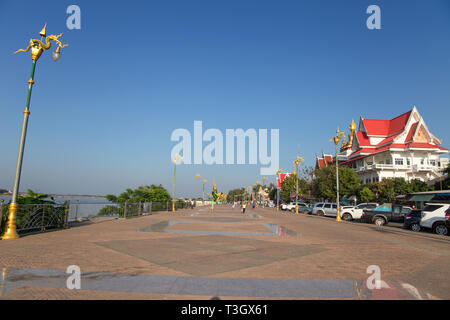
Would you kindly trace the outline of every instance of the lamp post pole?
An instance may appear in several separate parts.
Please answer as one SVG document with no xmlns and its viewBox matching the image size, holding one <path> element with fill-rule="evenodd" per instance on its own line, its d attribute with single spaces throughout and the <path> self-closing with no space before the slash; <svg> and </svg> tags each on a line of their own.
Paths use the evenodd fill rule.
<svg viewBox="0 0 450 320">
<path fill-rule="evenodd" d="M 276 191 L 277 200 L 276 211 L 279 211 L 279 202 L 280 188 L 278 187 L 278 183 L 280 180 L 280 175 L 282 171 L 282 169 L 278 169 L 276 173 L 277 177 L 277 193 Z"/>
<path fill-rule="evenodd" d="M 340 212 L 339 188 L 339 180 L 338 159 L 338 150 L 337 146 L 340 140 L 343 138 L 345 139 L 345 135 L 344 132 L 340 132 L 338 127 L 336 133 L 336 135 L 329 140 L 335 142 L 335 147 L 336 171 L 336 185 L 337 193 L 336 197 L 337 201 L 337 210 L 336 221 L 341 221 Z"/>
<path fill-rule="evenodd" d="M 204 191 L 205 185 L 207 182 L 207 180 L 205 179 L 203 180 L 202 181 L 203 186 L 202 193 L 202 205 L 204 205 L 204 200 L 205 202 L 204 195 Z"/>
<path fill-rule="evenodd" d="M 297 159 L 294 159 L 294 162 L 296 166 L 296 172 L 295 176 L 296 182 L 296 214 L 299 214 L 298 209 L 298 171 L 299 165 L 300 163 L 304 163 L 304 159 L 301 157 L 297 156 Z"/>
<path fill-rule="evenodd" d="M 262 205 L 264 209 L 265 206 L 265 197 L 264 199 L 265 190 L 263 190 L 262 197 Z M 268 179 L 264 177 L 263 179 L 262 177 L 262 183 L 264 186 L 265 181 L 269 180 Z"/>
<path fill-rule="evenodd" d="M 174 164 L 174 168 L 173 185 L 172 202 L 172 212 L 175 212 L 175 189 L 176 173 L 176 169 L 177 163 L 179 160 L 182 161 L 182 157 L 180 155 L 176 155 L 172 160 L 172 161 Z"/>
<path fill-rule="evenodd" d="M 338 161 L 338 154 L 337 143 L 335 152 L 336 156 L 336 175 L 337 193 L 337 212 L 336 221 L 340 221 L 341 220 L 340 215 L 340 206 L 339 189 L 339 178 Z"/>
<path fill-rule="evenodd" d="M 58 45 L 57 49 L 52 54 L 52 59 L 56 62 L 60 57 L 60 48 L 63 48 L 67 46 L 62 44 L 58 39 L 62 36 L 62 32 L 58 37 L 54 35 L 46 36 L 46 24 L 40 33 L 41 39 L 45 38 L 46 42 L 45 44 L 41 41 L 37 39 L 31 39 L 27 49 L 20 49 L 13 53 L 32 51 L 31 52 L 32 65 L 31 69 L 30 78 L 28 81 L 28 90 L 26 104 L 23 113 L 23 119 L 16 166 L 13 190 L 6 227 L 6 231 L 2 238 L 3 239 L 15 239 L 19 238 L 16 228 L 17 196 L 18 196 L 20 181 L 23 158 L 28 122 L 28 120 L 30 113 L 29 109 L 30 105 L 32 91 L 32 87 L 34 83 L 34 78 L 36 63 L 44 50 L 48 50 L 51 46 L 51 41 L 55 41 Z"/>
<path fill-rule="evenodd" d="M 196 187 L 197 191 L 195 192 L 198 192 L 198 179 L 200 178 L 200 174 L 196 174 L 195 177 L 196 183 Z M 198 206 L 197 205 L 197 202 L 195 198 L 194 203 L 194 207 Z"/>
</svg>

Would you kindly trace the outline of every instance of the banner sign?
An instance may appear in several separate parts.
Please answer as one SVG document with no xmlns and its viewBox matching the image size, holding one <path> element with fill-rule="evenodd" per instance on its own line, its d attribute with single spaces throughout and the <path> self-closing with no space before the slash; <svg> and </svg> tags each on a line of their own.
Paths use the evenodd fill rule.
<svg viewBox="0 0 450 320">
<path fill-rule="evenodd" d="M 277 178 L 277 188 L 281 189 L 281 187 L 282 183 L 285 178 L 290 176 L 292 174 L 288 173 L 281 173 L 280 175 L 279 173 L 279 178 Z"/>
</svg>

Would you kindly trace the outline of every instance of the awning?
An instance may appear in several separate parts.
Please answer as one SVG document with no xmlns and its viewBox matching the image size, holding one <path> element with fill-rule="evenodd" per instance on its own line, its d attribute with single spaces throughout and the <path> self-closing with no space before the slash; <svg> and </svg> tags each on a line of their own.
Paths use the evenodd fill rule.
<svg viewBox="0 0 450 320">
<path fill-rule="evenodd" d="M 419 195 L 414 195 L 407 201 L 424 202 L 429 201 L 436 196 L 434 195 L 436 194 L 417 194 Z"/>
</svg>

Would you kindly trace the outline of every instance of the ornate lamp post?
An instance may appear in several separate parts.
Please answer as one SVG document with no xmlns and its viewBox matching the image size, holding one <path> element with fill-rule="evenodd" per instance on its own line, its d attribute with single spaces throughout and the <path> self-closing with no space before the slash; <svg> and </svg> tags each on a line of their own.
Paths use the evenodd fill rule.
<svg viewBox="0 0 450 320">
<path fill-rule="evenodd" d="M 344 132 L 340 132 L 338 127 L 337 129 L 336 134 L 336 135 L 329 140 L 331 142 L 332 140 L 335 144 L 335 149 L 336 147 L 335 153 L 336 153 L 335 157 L 336 161 L 336 176 L 337 196 L 337 212 L 336 221 L 341 221 L 340 213 L 340 209 L 339 190 L 339 180 L 338 161 L 338 150 L 337 146 L 340 140 L 344 138 L 345 140 L 345 136 Z"/>
<path fill-rule="evenodd" d="M 280 178 L 280 174 L 281 174 L 283 170 L 282 169 L 278 169 L 276 173 L 277 177 L 277 200 L 276 211 L 279 211 L 279 202 L 280 188 L 278 188 L 278 182 Z"/>
<path fill-rule="evenodd" d="M 255 186 L 253 192 L 255 193 L 254 200 L 256 203 L 256 207 L 258 204 L 258 199 L 260 202 L 260 194 L 258 188 L 258 184 L 260 187 L 261 183 L 260 181 L 257 181 L 254 186 Z"/>
<path fill-rule="evenodd" d="M 196 183 L 196 187 L 198 191 L 198 179 L 200 178 L 200 174 L 196 174 L 195 177 Z M 195 199 L 194 204 L 195 208 L 197 203 L 197 202 Z"/>
<path fill-rule="evenodd" d="M 204 205 L 204 200 L 205 202 L 204 195 L 204 191 L 205 185 L 207 182 L 207 180 L 205 179 L 203 180 L 202 181 L 203 187 L 202 191 L 203 189 L 202 194 L 202 205 Z"/>
<path fill-rule="evenodd" d="M 302 164 L 304 163 L 304 159 L 301 157 L 297 156 L 297 159 L 294 159 L 294 161 L 296 168 L 296 172 L 297 172 L 295 176 L 296 180 L 296 214 L 300 213 L 298 211 L 298 172 L 299 172 L 298 168 L 300 163 Z"/>
<path fill-rule="evenodd" d="M 265 202 L 264 197 L 264 193 L 263 195 L 264 191 L 263 189 L 262 198 L 262 205 L 264 209 L 264 200 Z M 265 181 L 269 180 L 267 179 L 269 178 L 264 178 L 266 177 L 262 178 L 262 183 L 264 186 Z"/>
<path fill-rule="evenodd" d="M 51 41 L 55 41 L 59 45 L 52 54 L 52 59 L 56 62 L 60 57 L 60 49 L 68 46 L 67 44 L 63 45 L 58 39 L 62 36 L 62 33 L 58 35 L 52 35 L 46 36 L 46 23 L 40 33 L 41 39 L 31 39 L 27 48 L 17 50 L 14 54 L 21 52 L 26 52 L 30 50 L 31 54 L 32 64 L 30 78 L 28 81 L 28 92 L 25 109 L 23 112 L 23 118 L 21 135 L 19 144 L 19 148 L 16 166 L 14 185 L 11 202 L 9 206 L 9 210 L 8 221 L 6 227 L 6 231 L 2 238 L 3 239 L 17 239 L 19 236 L 16 230 L 16 221 L 17 199 L 19 188 L 22 165 L 25 141 L 27 132 L 28 118 L 30 114 L 29 110 L 32 90 L 32 87 L 34 83 L 34 78 L 36 63 L 40 57 L 44 50 L 50 49 L 51 45 Z M 44 40 L 45 38 L 45 45 L 41 40 Z"/>
<path fill-rule="evenodd" d="M 172 159 L 172 161 L 174 164 L 174 170 L 173 183 L 173 187 L 172 204 L 172 211 L 175 212 L 175 188 L 176 170 L 177 163 L 179 160 L 181 164 L 182 158 L 179 154 Z"/>
</svg>

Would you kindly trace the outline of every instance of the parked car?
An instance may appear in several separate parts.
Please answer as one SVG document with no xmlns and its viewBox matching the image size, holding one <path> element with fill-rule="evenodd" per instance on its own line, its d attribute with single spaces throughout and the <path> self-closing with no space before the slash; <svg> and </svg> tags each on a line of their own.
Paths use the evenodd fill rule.
<svg viewBox="0 0 450 320">
<path fill-rule="evenodd" d="M 298 205 L 299 214 L 300 213 L 307 213 L 311 212 L 311 207 L 310 209 L 309 205 L 304 202 L 300 202 L 299 200 Z M 290 210 L 288 211 L 295 212 L 296 210 L 296 206 L 295 201 L 294 201 L 289 204 L 285 206 L 285 210 Z"/>
<path fill-rule="evenodd" d="M 417 232 L 421 230 L 420 222 L 421 220 L 422 214 L 422 210 L 413 210 L 405 216 L 404 225 L 403 223 L 403 228 L 412 230 L 413 231 Z"/>
<path fill-rule="evenodd" d="M 374 209 L 363 209 L 363 213 L 361 217 L 362 221 L 375 224 L 379 226 L 382 226 L 391 222 L 399 222 L 403 223 L 405 219 L 405 215 L 412 211 L 411 207 L 404 206 L 395 204 L 386 203 L 380 206 L 379 206 Z"/>
<path fill-rule="evenodd" d="M 420 226 L 424 228 L 431 229 L 433 233 L 444 235 L 448 235 L 448 228 L 446 224 L 446 216 L 450 208 L 450 204 L 440 203 L 428 203 L 423 209 L 420 224 Z"/>
<path fill-rule="evenodd" d="M 378 205 L 377 203 L 362 203 L 354 207 L 342 207 L 340 214 L 341 214 L 341 218 L 346 221 L 357 220 L 355 219 L 360 219 L 362 215 L 364 209 L 374 209 L 379 206 Z"/>
<path fill-rule="evenodd" d="M 450 208 L 446 210 L 445 213 L 445 218 L 446 222 L 447 230 L 450 230 Z"/>
<path fill-rule="evenodd" d="M 312 207 L 312 209 L 311 214 L 316 215 L 318 210 L 322 210 L 322 206 L 323 207 L 325 203 L 321 202 L 317 203 L 315 203 Z"/>
<path fill-rule="evenodd" d="M 323 206 L 317 209 L 316 214 L 320 216 L 336 216 L 337 214 L 337 204 L 335 203 L 324 203 Z"/>
</svg>

